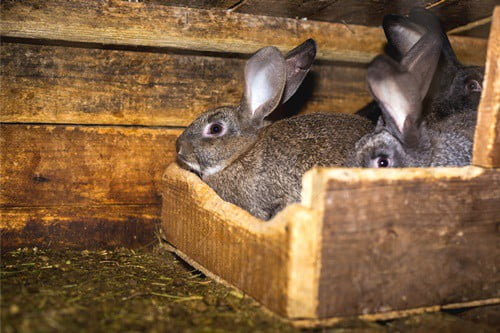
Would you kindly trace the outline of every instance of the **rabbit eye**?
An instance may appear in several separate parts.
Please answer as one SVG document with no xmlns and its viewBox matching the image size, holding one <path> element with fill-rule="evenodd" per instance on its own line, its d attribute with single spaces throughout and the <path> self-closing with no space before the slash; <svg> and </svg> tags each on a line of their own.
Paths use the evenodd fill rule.
<svg viewBox="0 0 500 333">
<path fill-rule="evenodd" d="M 213 123 L 208 125 L 205 131 L 205 135 L 210 136 L 220 136 L 224 134 L 224 126 L 220 123 Z"/>
<path fill-rule="evenodd" d="M 477 92 L 481 92 L 482 90 L 482 88 L 480 84 L 477 80 L 470 80 L 466 82 L 466 90 L 468 93 Z"/>
<path fill-rule="evenodd" d="M 384 168 L 389 167 L 389 159 L 386 157 L 381 157 L 377 159 L 376 163 L 378 168 Z"/>
<path fill-rule="evenodd" d="M 213 134 L 217 134 L 221 132 L 223 127 L 218 124 L 212 124 L 210 127 L 210 133 Z"/>
</svg>

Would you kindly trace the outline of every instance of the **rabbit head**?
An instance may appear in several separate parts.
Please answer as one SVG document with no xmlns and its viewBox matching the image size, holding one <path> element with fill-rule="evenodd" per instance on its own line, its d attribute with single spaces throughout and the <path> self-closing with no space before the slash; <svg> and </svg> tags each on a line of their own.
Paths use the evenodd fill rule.
<svg viewBox="0 0 500 333">
<path fill-rule="evenodd" d="M 180 165 L 195 172 L 203 177 L 217 173 L 235 160 L 255 142 L 261 129 L 269 124 L 264 118 L 275 110 L 279 104 L 284 103 L 295 93 L 311 67 L 316 53 L 316 45 L 314 40 L 310 39 L 291 51 L 284 57 L 276 47 L 265 47 L 256 52 L 246 63 L 244 74 L 244 93 L 239 105 L 218 107 L 201 114 L 179 137 L 176 142 L 177 158 Z"/>
<path fill-rule="evenodd" d="M 477 66 L 465 66 L 458 60 L 449 40 L 436 15 L 424 8 L 413 8 L 410 12 L 408 18 L 397 15 L 385 15 L 383 22 L 383 26 L 389 45 L 396 54 L 396 58 L 402 58 L 420 39 L 427 32 L 433 32 L 440 37 L 442 44 L 441 58 L 428 95 L 430 104 L 428 110 L 432 110 L 431 118 L 442 119 L 452 114 L 466 110 L 477 110 L 480 99 L 484 74 L 484 68 Z"/>
<path fill-rule="evenodd" d="M 441 41 L 437 34 L 427 33 L 411 48 L 399 63 L 385 55 L 378 56 L 371 62 L 367 70 L 367 81 L 369 89 L 382 110 L 382 114 L 374 131 L 366 135 L 357 142 L 355 152 L 351 156 L 348 165 L 352 166 L 375 167 L 396 167 L 429 165 L 431 157 L 431 139 L 427 128 L 422 120 L 422 103 L 426 95 L 439 60 Z"/>
</svg>

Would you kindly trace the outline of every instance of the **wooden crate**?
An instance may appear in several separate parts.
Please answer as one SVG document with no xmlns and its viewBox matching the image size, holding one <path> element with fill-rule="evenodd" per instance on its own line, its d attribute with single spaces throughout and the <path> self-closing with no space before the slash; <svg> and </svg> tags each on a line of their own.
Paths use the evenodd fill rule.
<svg viewBox="0 0 500 333">
<path fill-rule="evenodd" d="M 269 222 L 263 222 L 241 209 L 222 200 L 196 176 L 171 164 L 163 176 L 162 228 L 164 237 L 178 255 L 208 275 L 235 286 L 256 299 L 273 311 L 299 325 L 312 325 L 330 323 L 341 318 L 356 316 L 376 320 L 441 309 L 500 303 L 500 275 L 497 270 L 500 259 L 500 64 L 500 8 L 496 7 L 488 48 L 486 74 L 474 145 L 473 166 L 458 168 L 386 169 L 313 169 L 305 175 L 303 181 L 302 202 L 287 207 Z"/>
</svg>

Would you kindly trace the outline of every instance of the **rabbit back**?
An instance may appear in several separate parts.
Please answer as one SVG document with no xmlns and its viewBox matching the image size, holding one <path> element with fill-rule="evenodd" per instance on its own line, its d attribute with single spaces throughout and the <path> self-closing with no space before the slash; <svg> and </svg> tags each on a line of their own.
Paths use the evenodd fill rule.
<svg viewBox="0 0 500 333">
<path fill-rule="evenodd" d="M 315 166 L 343 166 L 349 152 L 353 150 L 356 142 L 363 136 L 371 131 L 373 127 L 370 121 L 358 116 L 346 114 L 318 114 L 297 116 L 279 121 L 263 129 L 254 145 L 244 154 L 223 170 L 203 179 L 225 200 L 231 202 L 247 210 L 252 214 L 262 219 L 267 220 L 288 204 L 300 201 L 302 176 L 308 170 Z"/>
</svg>

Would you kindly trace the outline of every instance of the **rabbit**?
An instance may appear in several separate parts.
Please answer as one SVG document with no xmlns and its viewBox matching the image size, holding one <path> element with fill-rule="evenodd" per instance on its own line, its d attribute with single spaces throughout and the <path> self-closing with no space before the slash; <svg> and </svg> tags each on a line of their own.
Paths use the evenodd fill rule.
<svg viewBox="0 0 500 333">
<path fill-rule="evenodd" d="M 425 9 L 416 7 L 411 10 L 408 18 L 403 16 L 390 14 L 385 16 L 383 22 L 383 28 L 387 38 L 389 47 L 396 59 L 401 59 L 426 32 L 431 31 L 438 35 L 441 39 L 442 45 L 442 51 L 439 63 L 424 105 L 426 113 L 422 116 L 430 123 L 439 122 L 458 112 L 468 112 L 476 114 L 481 95 L 484 72 L 484 67 L 476 66 L 465 66 L 458 60 L 452 48 L 448 38 L 437 17 L 431 12 Z M 376 121 L 381 113 L 380 109 L 372 104 L 356 113 Z M 469 133 L 469 137 L 473 136 L 473 129 Z"/>
<path fill-rule="evenodd" d="M 356 143 L 356 150 L 348 157 L 347 166 L 368 167 L 408 167 L 461 166 L 470 164 L 472 152 L 472 140 L 468 135 L 468 130 L 476 117 L 472 114 L 465 112 L 458 112 L 450 115 L 445 119 L 439 122 L 429 123 L 422 117 L 423 109 L 423 101 L 427 93 L 440 58 L 442 40 L 439 35 L 429 31 L 409 50 L 399 63 L 386 55 L 377 56 L 369 65 L 367 71 L 367 81 L 369 89 L 382 110 L 382 114 L 373 132 L 366 135 Z"/>
<path fill-rule="evenodd" d="M 264 119 L 281 104 L 286 102 L 295 92 L 311 67 L 316 51 L 316 46 L 314 40 L 308 40 L 289 53 L 286 58 L 274 47 L 265 47 L 253 55 L 246 63 L 244 93 L 239 105 L 219 107 L 201 114 L 179 137 L 176 142 L 177 158 L 180 165 L 198 174 L 222 199 L 242 207 L 258 218 L 268 220 L 288 204 L 300 201 L 302 175 L 313 166 L 333 166 L 343 164 L 347 155 L 361 137 L 372 130 L 373 126 L 367 119 L 350 114 L 316 114 L 300 115 L 270 123 Z"/>
</svg>

